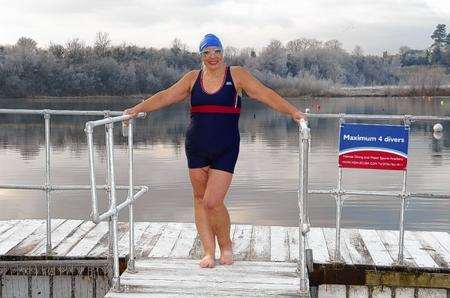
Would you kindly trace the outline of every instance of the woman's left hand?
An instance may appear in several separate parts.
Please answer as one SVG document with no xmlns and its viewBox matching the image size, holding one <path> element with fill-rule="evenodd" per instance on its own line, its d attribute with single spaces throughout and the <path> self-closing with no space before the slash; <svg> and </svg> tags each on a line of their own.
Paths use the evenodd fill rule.
<svg viewBox="0 0 450 298">
<path fill-rule="evenodd" d="M 306 114 L 301 112 L 302 111 L 297 110 L 291 114 L 292 119 L 298 123 L 300 123 L 301 120 L 304 119 L 306 120 Z"/>
</svg>

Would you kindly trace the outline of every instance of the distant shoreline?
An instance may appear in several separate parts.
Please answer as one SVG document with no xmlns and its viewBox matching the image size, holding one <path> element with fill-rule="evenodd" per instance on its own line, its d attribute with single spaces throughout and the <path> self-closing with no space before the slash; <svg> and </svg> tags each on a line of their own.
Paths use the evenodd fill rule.
<svg viewBox="0 0 450 298">
<path fill-rule="evenodd" d="M 434 90 L 425 88 L 421 89 L 416 89 L 409 86 L 395 86 L 373 86 L 351 87 L 342 87 L 335 91 L 338 91 L 332 96 L 355 97 L 402 97 L 409 96 L 407 97 L 424 96 L 450 96 L 450 85 L 446 85 Z"/>
<path fill-rule="evenodd" d="M 339 87 L 333 90 L 325 90 L 315 94 L 300 94 L 296 95 L 279 93 L 286 98 L 307 97 L 386 97 L 403 97 L 444 96 L 450 96 L 450 85 L 446 85 L 436 90 L 426 90 L 428 89 L 418 90 L 414 89 L 408 86 L 373 86 L 351 87 Z M 153 94 L 133 94 L 131 95 L 126 95 L 122 96 L 114 95 L 97 95 L 75 96 L 46 96 L 46 95 L 30 97 L 21 97 L 16 99 L 46 99 L 44 100 L 55 99 L 61 100 L 68 99 L 77 99 L 81 100 L 98 99 L 119 99 L 121 98 L 132 101 L 141 101 L 151 96 Z M 13 99 L 13 97 L 0 97 L 0 100 L 5 99 Z"/>
</svg>

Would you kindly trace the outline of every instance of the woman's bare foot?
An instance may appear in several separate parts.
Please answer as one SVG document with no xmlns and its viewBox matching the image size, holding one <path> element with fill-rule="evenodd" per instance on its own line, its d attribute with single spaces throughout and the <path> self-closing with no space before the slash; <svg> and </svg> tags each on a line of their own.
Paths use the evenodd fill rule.
<svg viewBox="0 0 450 298">
<path fill-rule="evenodd" d="M 232 250 L 230 249 L 224 249 L 220 251 L 222 252 L 221 253 L 220 262 L 222 265 L 229 265 L 233 264 L 233 257 Z"/>
<path fill-rule="evenodd" d="M 200 267 L 205 268 L 214 268 L 215 264 L 214 256 L 209 255 L 205 255 L 199 263 Z"/>
</svg>

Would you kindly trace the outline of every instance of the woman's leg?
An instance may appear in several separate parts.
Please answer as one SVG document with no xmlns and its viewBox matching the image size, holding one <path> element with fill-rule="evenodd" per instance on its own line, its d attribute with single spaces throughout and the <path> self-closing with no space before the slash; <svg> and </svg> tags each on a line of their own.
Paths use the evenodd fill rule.
<svg viewBox="0 0 450 298">
<path fill-rule="evenodd" d="M 212 228 L 214 235 L 216 235 L 221 251 L 220 261 L 222 264 L 229 265 L 233 263 L 232 254 L 232 244 L 230 236 L 230 219 L 228 211 L 224 204 L 224 200 L 232 180 L 232 174 L 225 171 L 213 169 L 209 169 L 209 173 L 205 192 L 203 200 L 204 208 L 205 208 L 208 220 Z"/>
<path fill-rule="evenodd" d="M 215 254 L 215 238 L 207 216 L 203 201 L 208 179 L 209 166 L 201 168 L 189 169 L 189 175 L 193 189 L 194 203 L 195 223 L 201 240 L 204 252 L 204 256 L 200 262 L 200 266 L 206 268 L 212 268 L 215 264 L 214 258 Z"/>
</svg>

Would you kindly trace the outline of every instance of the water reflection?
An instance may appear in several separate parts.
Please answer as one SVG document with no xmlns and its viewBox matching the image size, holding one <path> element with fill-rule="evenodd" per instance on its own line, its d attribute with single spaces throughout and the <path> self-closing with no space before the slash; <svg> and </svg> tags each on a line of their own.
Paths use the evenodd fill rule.
<svg viewBox="0 0 450 298">
<path fill-rule="evenodd" d="M 298 159 L 298 145 L 297 126 L 285 116 L 268 109 L 255 101 L 244 100 L 240 123 L 241 139 L 241 151 L 233 184 L 227 199 L 233 221 L 260 224 L 297 225 L 296 187 L 298 171 L 296 164 Z M 152 191 L 138 205 L 137 220 L 192 221 L 191 189 L 188 182 L 184 149 L 184 136 L 189 120 L 187 103 L 181 103 L 152 114 L 144 120 L 139 120 L 136 129 L 136 165 L 137 183 L 151 185 Z M 43 180 L 44 162 L 44 123 L 42 115 L 0 115 L 0 183 L 18 183 L 41 184 Z M 433 122 L 416 122 L 411 127 L 408 184 L 410 191 L 449 193 L 450 189 L 447 183 L 450 171 L 450 123 L 444 122 L 442 135 L 438 140 L 433 134 Z M 85 122 L 96 117 L 75 117 L 51 116 L 52 157 L 52 175 L 54 183 L 65 184 L 88 184 L 86 138 L 83 129 Z M 320 109 L 321 113 L 413 114 L 420 115 L 450 115 L 449 105 L 441 105 L 441 98 L 430 101 L 419 98 L 373 98 L 369 99 L 353 98 L 322 98 L 309 100 L 293 99 L 293 103 L 302 109 L 309 107 L 315 112 Z M 337 157 L 338 125 L 335 119 L 311 119 L 312 141 L 310 182 L 314 188 L 335 188 L 337 177 Z M 399 202 L 393 198 L 369 198 L 351 197 L 345 202 L 343 226 L 372 226 L 382 228 L 397 228 Z M 105 110 L 122 110 L 137 101 L 106 98 L 82 100 L 1 100 L 1 108 Z M 409 205 L 406 217 L 408 228 L 421 229 L 450 229 L 448 217 L 450 210 L 450 201 L 413 200 Z M 41 192 L 15 191 L 0 192 L 3 204 L 0 218 L 45 217 L 45 204 Z M 344 185 L 348 189 L 400 190 L 401 172 L 377 172 L 362 170 L 345 170 L 344 175 Z M 85 218 L 89 213 L 89 200 L 87 192 L 59 192 L 54 195 L 53 211 L 55 216 L 73 218 Z M 314 225 L 332 226 L 334 222 L 334 200 L 327 196 L 314 196 L 310 201 L 311 219 Z M 119 183 L 126 183 L 126 146 L 120 127 L 116 125 L 114 136 L 117 147 L 116 152 Z M 98 128 L 95 132 L 96 159 L 99 167 L 97 174 L 99 180 L 104 179 L 105 142 L 102 130 Z"/>
</svg>

